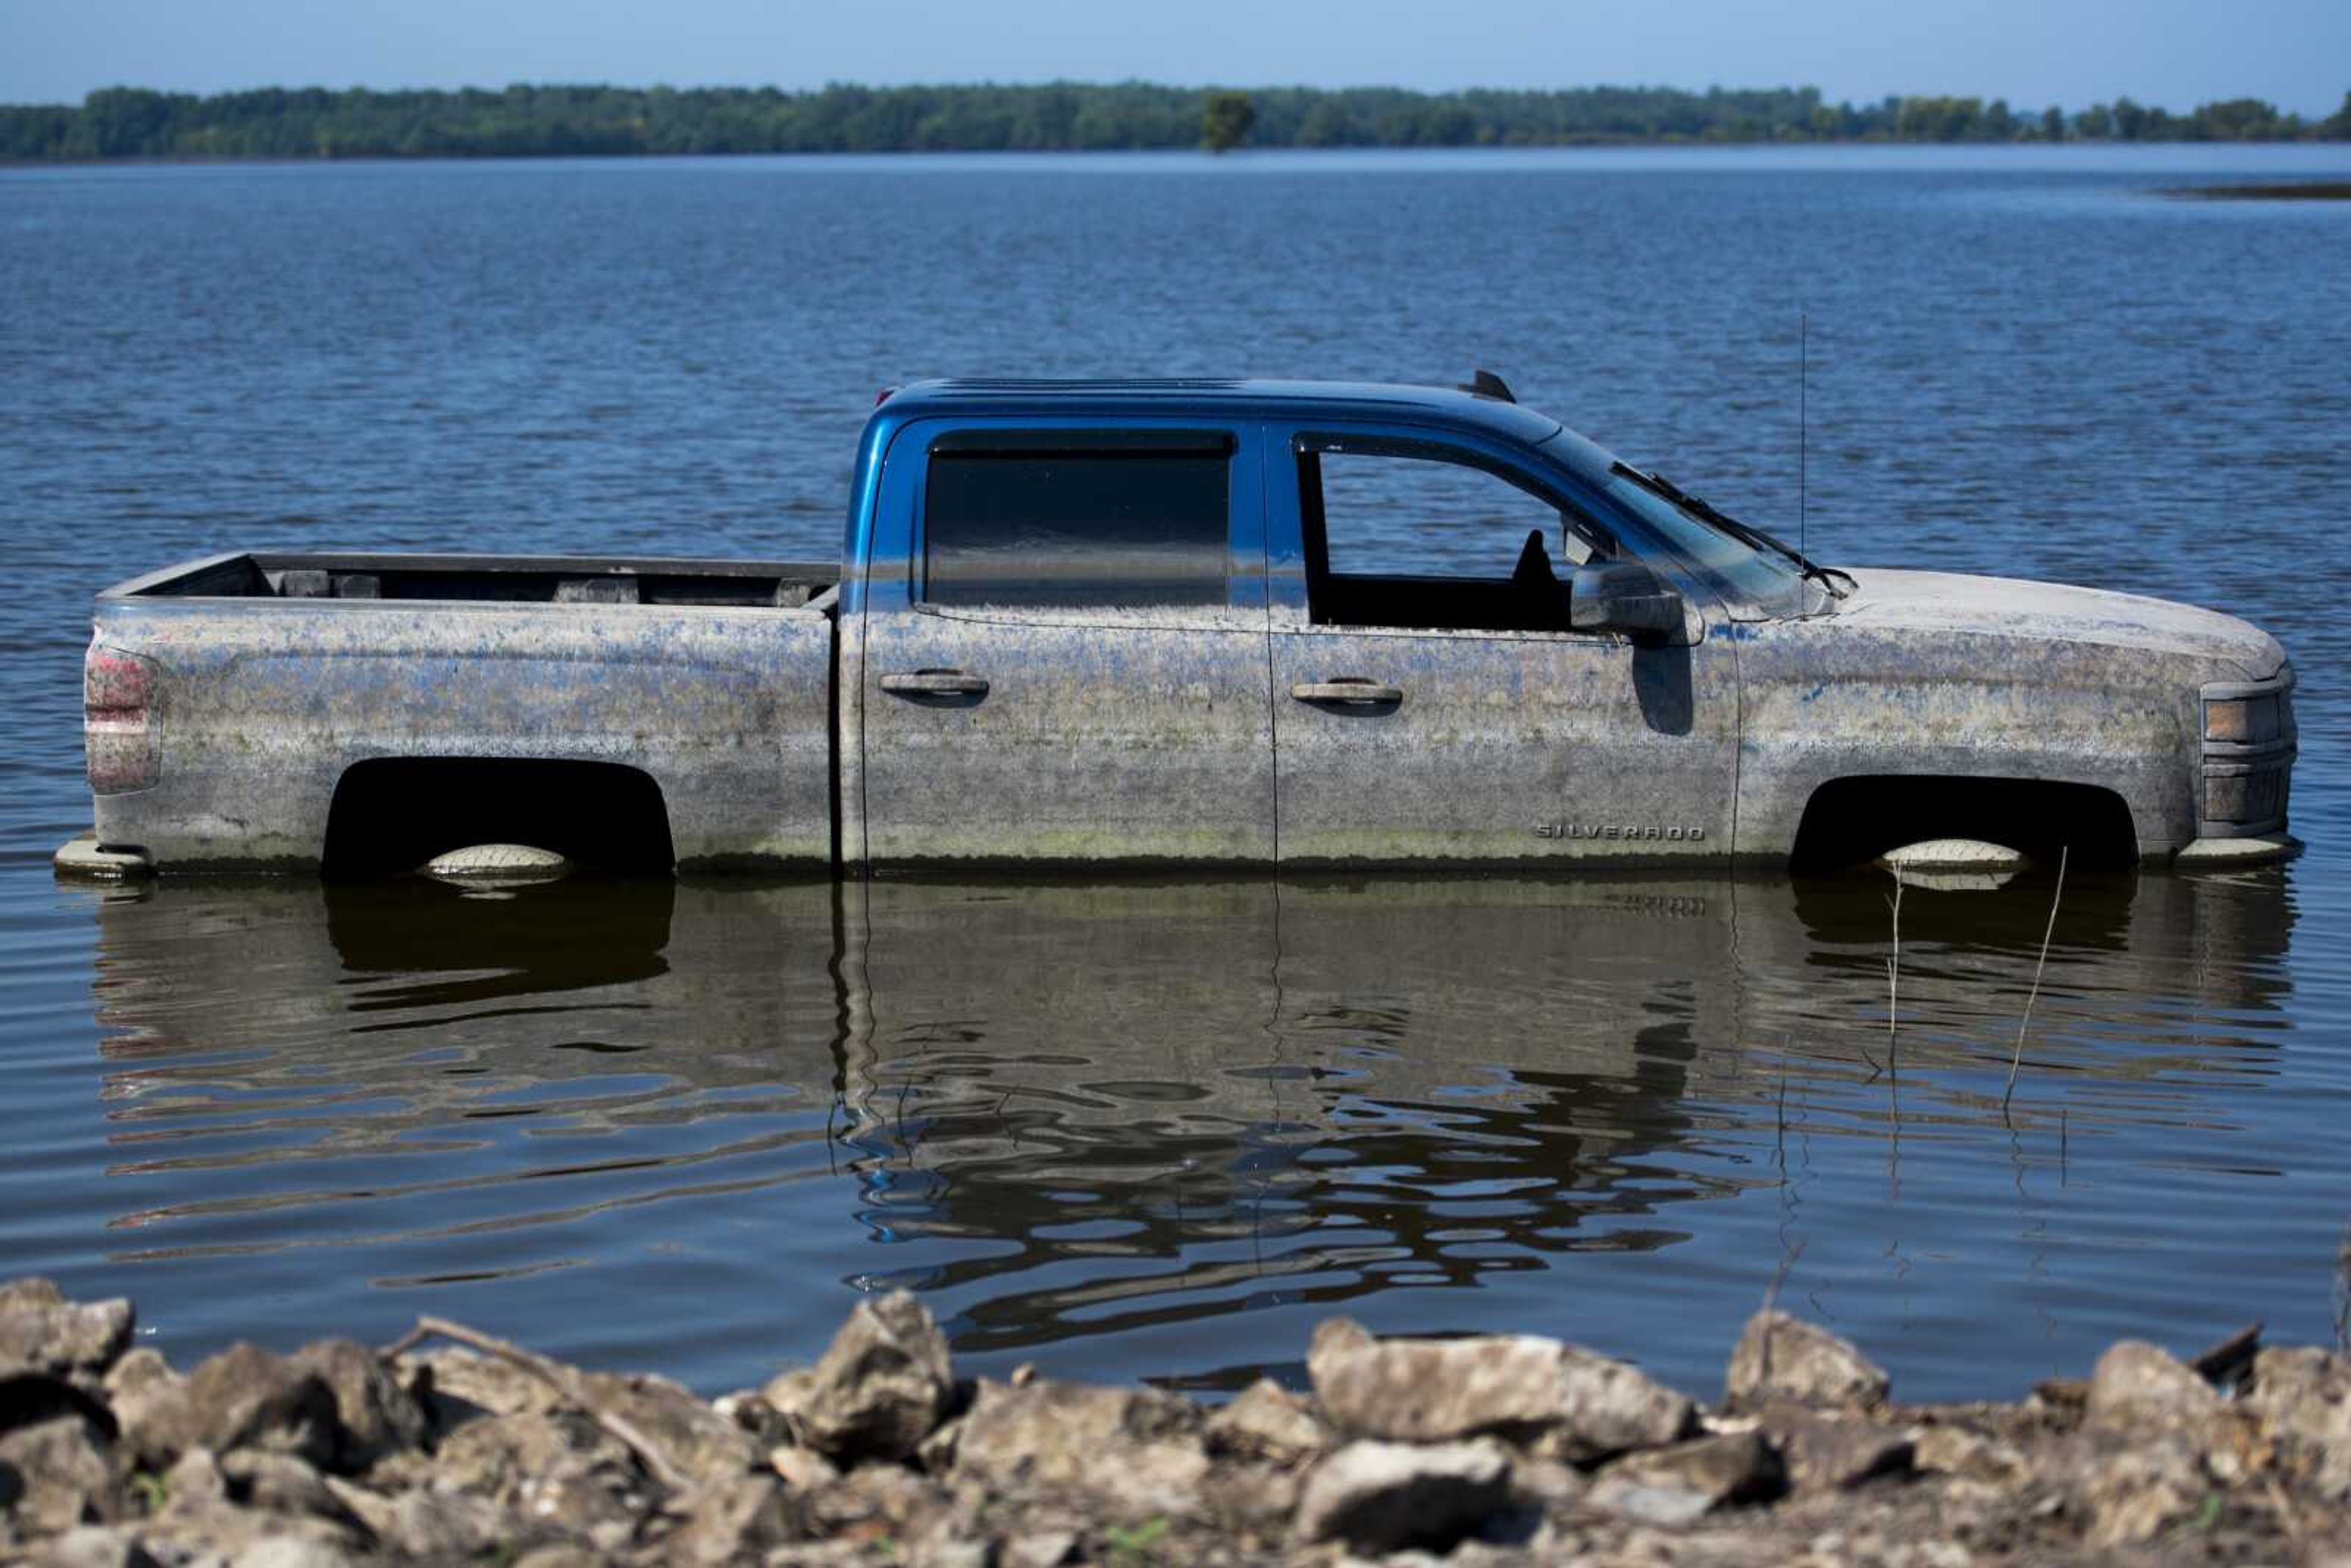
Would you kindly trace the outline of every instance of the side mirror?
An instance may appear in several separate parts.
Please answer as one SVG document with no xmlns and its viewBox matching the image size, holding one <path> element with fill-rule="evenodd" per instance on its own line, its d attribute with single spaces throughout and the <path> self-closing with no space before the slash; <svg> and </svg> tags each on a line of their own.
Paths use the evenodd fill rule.
<svg viewBox="0 0 2351 1568">
<path fill-rule="evenodd" d="M 1573 631 L 1622 633 L 1643 644 L 1673 644 L 1686 641 L 1685 602 L 1681 595 L 1643 563 L 1632 560 L 1589 563 L 1575 570 L 1568 583 L 1569 626 Z"/>
</svg>

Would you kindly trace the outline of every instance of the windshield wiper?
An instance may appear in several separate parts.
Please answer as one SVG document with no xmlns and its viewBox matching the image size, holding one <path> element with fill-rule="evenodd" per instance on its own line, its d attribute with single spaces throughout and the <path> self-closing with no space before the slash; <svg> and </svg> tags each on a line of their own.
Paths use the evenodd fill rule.
<svg viewBox="0 0 2351 1568">
<path fill-rule="evenodd" d="M 1857 584 L 1849 573 L 1819 565 L 1772 535 L 1740 520 L 1655 472 L 1642 470 L 1618 460 L 1612 464 L 1612 472 L 1626 477 L 1751 547 L 1775 552 L 1798 566 L 1802 577 L 1819 581 L 1833 595 L 1843 599 L 1847 590 L 1839 588 L 1832 579 L 1841 579 L 1849 588 Z"/>
</svg>

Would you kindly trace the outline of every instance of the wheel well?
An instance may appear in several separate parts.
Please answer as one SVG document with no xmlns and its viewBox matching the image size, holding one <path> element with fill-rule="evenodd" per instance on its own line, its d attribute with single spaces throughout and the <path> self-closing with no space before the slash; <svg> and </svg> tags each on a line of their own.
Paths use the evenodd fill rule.
<svg viewBox="0 0 2351 1568">
<path fill-rule="evenodd" d="M 667 810 L 658 784 L 643 770 L 621 764 L 565 760 L 445 758 L 396 758 L 364 760 L 349 767 L 338 782 L 329 810 L 323 856 L 324 870 L 330 874 L 361 874 L 412 870 L 446 851 L 481 843 L 517 842 L 554 851 L 583 863 L 611 871 L 667 872 L 674 860 Z"/>
<path fill-rule="evenodd" d="M 2063 849 L 2076 865 L 2127 866 L 2137 861 L 2137 833 L 2127 805 L 2119 794 L 2104 787 L 2043 780 L 1933 776 L 1866 776 L 1834 779 L 1819 787 L 1808 800 L 1791 858 L 1798 868 L 1817 869 L 1859 862 L 1905 844 L 1938 838 L 1984 839 L 2039 858 L 2054 859 Z"/>
</svg>

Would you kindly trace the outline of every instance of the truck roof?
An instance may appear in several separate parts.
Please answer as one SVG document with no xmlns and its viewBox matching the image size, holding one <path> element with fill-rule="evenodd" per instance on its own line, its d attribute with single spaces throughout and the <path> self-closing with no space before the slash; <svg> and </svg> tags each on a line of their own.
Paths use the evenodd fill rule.
<svg viewBox="0 0 2351 1568">
<path fill-rule="evenodd" d="M 1212 418 L 1254 415 L 1291 418 L 1315 414 L 1401 418 L 1484 429 L 1522 443 L 1541 442 L 1562 430 L 1560 422 L 1512 402 L 1448 388 L 1372 382 L 1269 380 L 1230 378 L 1084 379 L 959 378 L 921 381 L 894 391 L 882 406 L 898 419 L 939 414 L 1069 413 L 1081 408 L 1086 413 Z"/>
</svg>

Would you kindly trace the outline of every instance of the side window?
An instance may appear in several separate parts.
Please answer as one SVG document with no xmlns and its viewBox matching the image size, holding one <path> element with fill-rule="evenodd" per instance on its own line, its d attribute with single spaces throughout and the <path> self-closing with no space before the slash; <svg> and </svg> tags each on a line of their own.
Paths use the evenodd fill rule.
<svg viewBox="0 0 2351 1568">
<path fill-rule="evenodd" d="M 1591 549 L 1565 528 L 1558 507 L 1487 470 L 1431 457 L 1330 450 L 1317 454 L 1331 571 L 1350 575 L 1425 575 L 1500 580 L 1512 575 L 1531 532 L 1541 537 L 1551 557 L 1581 565 Z"/>
<path fill-rule="evenodd" d="M 1575 567 L 1615 553 L 1604 529 L 1473 455 L 1418 442 L 1304 437 L 1297 449 L 1311 621 L 1317 624 L 1454 630 L 1566 631 L 1565 578 Z"/>
<path fill-rule="evenodd" d="M 918 599 L 928 604 L 957 607 L 1117 608 L 1220 606 L 1227 601 L 1231 438 L 1223 433 L 1128 433 L 1111 441 L 1089 434 L 984 432 L 943 437 L 931 447 L 925 500 Z"/>
</svg>

